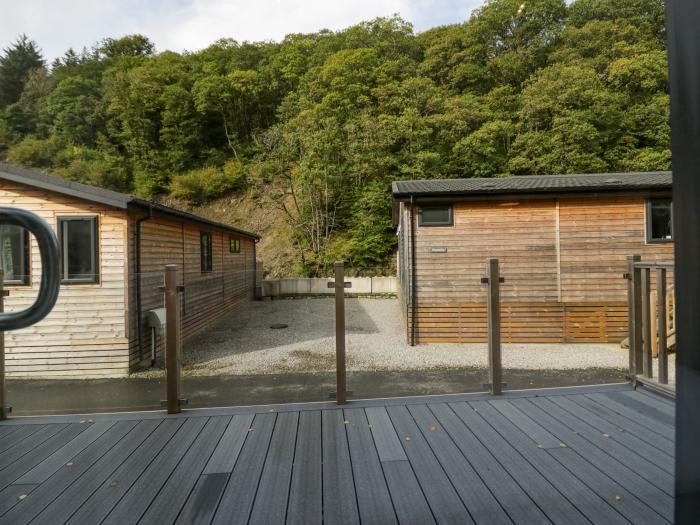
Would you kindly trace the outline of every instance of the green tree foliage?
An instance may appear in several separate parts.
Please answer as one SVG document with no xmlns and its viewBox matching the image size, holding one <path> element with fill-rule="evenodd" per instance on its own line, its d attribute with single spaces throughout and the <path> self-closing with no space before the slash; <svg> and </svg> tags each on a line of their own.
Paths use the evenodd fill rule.
<svg viewBox="0 0 700 525">
<path fill-rule="evenodd" d="M 25 35 L 21 35 L 12 45 L 4 49 L 0 58 L 0 110 L 18 101 L 21 95 L 29 75 L 33 70 L 44 66 L 44 62 L 36 43 L 32 41 Z"/>
<path fill-rule="evenodd" d="M 254 43 L 223 39 L 196 53 L 156 53 L 153 43 L 141 34 L 106 40 L 79 52 L 70 49 L 46 70 L 35 45 L 25 36 L 3 53 L 0 70 L 0 153 L 15 163 L 49 169 L 65 178 L 153 197 L 169 196 L 197 205 L 230 193 L 247 193 L 264 207 L 276 206 L 286 218 L 298 257 L 296 271 L 310 275 L 327 273 L 334 260 L 342 258 L 357 269 L 391 265 L 396 238 L 391 219 L 391 180 L 420 178 L 491 177 L 530 174 L 670 169 L 668 93 L 663 0 L 488 0 L 464 22 L 415 34 L 410 24 L 396 16 L 365 22 L 341 31 L 289 35 L 280 42 Z"/>
</svg>

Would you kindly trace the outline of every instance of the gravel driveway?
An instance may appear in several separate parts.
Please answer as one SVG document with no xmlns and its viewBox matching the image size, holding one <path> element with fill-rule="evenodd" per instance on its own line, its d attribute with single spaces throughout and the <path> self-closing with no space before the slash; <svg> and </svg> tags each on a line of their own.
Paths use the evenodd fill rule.
<svg viewBox="0 0 700 525">
<path fill-rule="evenodd" d="M 334 303 L 332 298 L 305 298 L 258 302 L 252 302 L 201 335 L 188 341 L 184 347 L 185 373 L 189 375 L 248 374 L 276 374 L 290 372 L 326 372 L 335 370 L 334 331 Z M 346 299 L 347 349 L 348 371 L 429 370 L 471 368 L 485 368 L 487 361 L 485 344 L 427 344 L 411 347 L 407 345 L 398 299 Z M 571 370 L 596 368 L 625 369 L 628 361 L 627 351 L 613 344 L 504 344 L 503 349 L 504 368 L 523 369 Z M 271 329 L 271 324 L 288 324 L 286 329 Z"/>
</svg>

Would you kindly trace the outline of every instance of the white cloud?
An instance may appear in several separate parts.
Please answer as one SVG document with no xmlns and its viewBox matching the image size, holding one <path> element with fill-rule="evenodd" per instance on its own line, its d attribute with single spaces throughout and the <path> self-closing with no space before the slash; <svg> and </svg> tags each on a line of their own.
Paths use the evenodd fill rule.
<svg viewBox="0 0 700 525">
<path fill-rule="evenodd" d="M 289 33 L 314 32 L 324 28 L 336 30 L 379 16 L 388 16 L 397 13 L 412 22 L 418 32 L 437 25 L 464 21 L 481 0 L 225 0 L 0 0 L 0 46 L 5 47 L 24 32 L 38 43 L 49 60 L 61 55 L 70 47 L 78 50 L 107 37 L 117 37 L 136 32 L 145 34 L 155 42 L 159 50 L 169 49 L 176 51 L 200 49 L 223 37 L 233 38 L 239 41 L 279 40 Z"/>
</svg>

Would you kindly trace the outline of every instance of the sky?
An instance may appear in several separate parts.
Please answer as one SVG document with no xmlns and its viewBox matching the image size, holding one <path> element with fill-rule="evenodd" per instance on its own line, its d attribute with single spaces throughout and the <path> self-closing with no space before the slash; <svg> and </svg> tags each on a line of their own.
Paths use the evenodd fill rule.
<svg viewBox="0 0 700 525">
<path fill-rule="evenodd" d="M 114 38 L 135 33 L 144 34 L 154 41 L 158 51 L 193 51 L 204 48 L 222 37 L 243 41 L 280 40 L 287 34 L 315 32 L 321 29 L 338 30 L 365 20 L 397 13 L 414 25 L 417 33 L 436 26 L 465 21 L 473 9 L 482 5 L 484 0 L 0 0 L 0 48 L 5 48 L 21 34 L 26 34 L 37 43 L 48 61 L 60 56 L 70 47 L 78 51 L 108 37 Z"/>
</svg>

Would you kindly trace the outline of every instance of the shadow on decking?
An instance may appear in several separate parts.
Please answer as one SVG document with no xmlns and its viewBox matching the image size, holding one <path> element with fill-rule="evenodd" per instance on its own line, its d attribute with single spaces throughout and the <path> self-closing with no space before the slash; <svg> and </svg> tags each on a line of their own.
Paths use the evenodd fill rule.
<svg viewBox="0 0 700 525">
<path fill-rule="evenodd" d="M 500 523 L 671 523 L 673 507 L 674 406 L 671 400 L 623 385 L 511 392 L 497 398 L 468 394 L 355 402 L 341 409 L 328 403 L 195 410 L 169 417 L 161 412 L 24 418 L 0 424 L 0 523 L 200 523 Z"/>
</svg>

